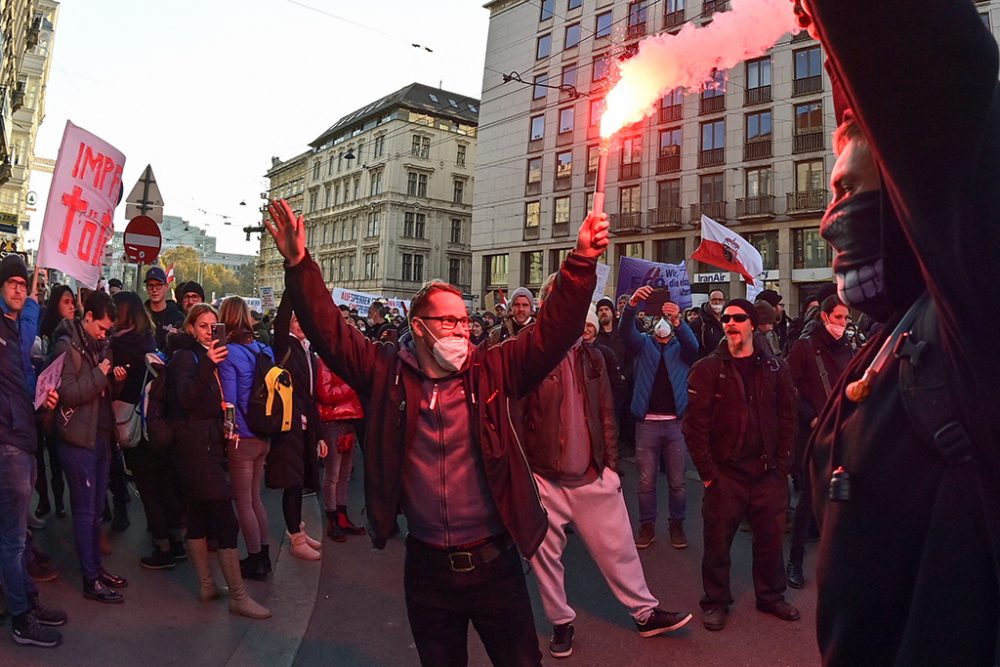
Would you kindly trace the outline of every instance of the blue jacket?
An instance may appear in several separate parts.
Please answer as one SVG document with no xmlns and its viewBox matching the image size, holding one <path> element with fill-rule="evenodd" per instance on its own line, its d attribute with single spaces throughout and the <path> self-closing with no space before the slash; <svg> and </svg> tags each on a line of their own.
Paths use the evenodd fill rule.
<svg viewBox="0 0 1000 667">
<path fill-rule="evenodd" d="M 36 371 L 31 358 L 31 352 L 35 339 L 38 335 L 41 306 L 32 297 L 25 300 L 24 306 L 18 317 L 18 327 L 20 332 L 21 346 L 25 376 L 29 391 L 33 401 L 36 382 Z M 5 313 L 10 313 L 9 308 L 0 296 L 0 309 Z"/>
<path fill-rule="evenodd" d="M 697 340 L 688 324 L 683 321 L 667 344 L 657 343 L 651 333 L 640 333 L 635 326 L 637 308 L 626 304 L 619 328 L 622 338 L 634 357 L 633 389 L 631 411 L 635 418 L 641 420 L 646 416 L 657 371 L 661 362 L 666 365 L 674 396 L 677 418 L 683 417 L 687 404 L 687 379 L 691 364 L 697 360 L 699 348 Z"/>
<path fill-rule="evenodd" d="M 20 318 L 16 321 L 8 316 L 9 310 L 6 304 L 0 303 L 0 353 L 0 445 L 12 445 L 27 452 L 34 453 L 37 446 L 36 428 L 33 405 L 33 391 L 28 388 L 28 375 L 25 369 L 23 337 L 27 334 L 20 322 Z M 35 303 L 29 299 L 27 303 Z"/>
<path fill-rule="evenodd" d="M 256 365 L 256 354 L 262 350 L 273 360 L 272 348 L 257 342 L 246 344 L 231 343 L 227 345 L 229 355 L 217 366 L 225 402 L 235 405 L 236 431 L 242 438 L 254 437 L 246 422 L 246 417 Z"/>
</svg>

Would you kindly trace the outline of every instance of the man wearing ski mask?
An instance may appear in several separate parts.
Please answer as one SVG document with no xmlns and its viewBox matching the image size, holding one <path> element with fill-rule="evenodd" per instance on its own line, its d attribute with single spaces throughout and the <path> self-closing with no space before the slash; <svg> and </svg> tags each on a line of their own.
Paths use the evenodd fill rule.
<svg viewBox="0 0 1000 667">
<path fill-rule="evenodd" d="M 823 42 L 833 80 L 843 83 L 844 99 L 851 112 L 838 131 L 838 159 L 832 178 L 836 194 L 820 230 L 836 251 L 834 268 L 843 302 L 885 324 L 853 360 L 820 415 L 812 441 L 814 498 L 822 523 L 818 580 L 817 632 L 824 663 L 829 665 L 1000 664 L 998 651 L 1000 536 L 1000 434 L 995 417 L 1000 412 L 995 385 L 1000 369 L 995 327 L 968 325 L 1000 312 L 1000 291 L 976 290 L 981 266 L 994 266 L 1000 241 L 1000 95 L 997 45 L 972 4 L 963 0 L 866 1 L 862 0 L 813 0 L 795 6 L 801 23 Z M 947 131 L 926 131 L 929 118 L 947 119 Z"/>
<path fill-rule="evenodd" d="M 443 282 L 428 282 L 411 300 L 409 333 L 396 342 L 372 343 L 337 314 L 319 268 L 306 251 L 304 220 L 283 200 L 271 203 L 266 224 L 286 262 L 286 288 L 307 338 L 327 366 L 366 399 L 365 495 L 369 530 L 375 548 L 383 549 L 396 524 L 397 507 L 407 518 L 404 588 L 410 626 L 422 665 L 466 664 L 469 622 L 475 627 L 494 665 L 538 665 L 541 658 L 520 556 L 531 557 L 543 540 L 548 524 L 521 447 L 520 421 L 512 418 L 511 408 L 549 374 L 580 336 L 596 283 L 596 262 L 607 246 L 608 225 L 604 214 L 588 217 L 581 225 L 576 246 L 563 263 L 546 308 L 528 329 L 501 345 L 472 347 L 469 342 L 469 319 L 460 289 Z"/>
</svg>

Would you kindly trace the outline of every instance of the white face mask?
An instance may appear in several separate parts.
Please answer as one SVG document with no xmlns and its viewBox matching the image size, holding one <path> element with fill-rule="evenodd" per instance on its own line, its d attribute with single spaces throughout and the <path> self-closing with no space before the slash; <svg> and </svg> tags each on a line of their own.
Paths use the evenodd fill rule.
<svg viewBox="0 0 1000 667">
<path fill-rule="evenodd" d="M 723 309 L 723 304 L 710 304 L 710 309 L 717 315 L 721 314 L 721 313 Z"/>
<path fill-rule="evenodd" d="M 434 341 L 432 348 L 432 354 L 438 364 L 447 371 L 456 372 L 462 368 L 468 355 L 469 348 L 468 340 L 463 337 L 453 336 L 446 336 L 442 338 L 438 338 L 425 327 L 425 331 Z"/>
<path fill-rule="evenodd" d="M 655 336 L 662 338 L 666 338 L 670 336 L 672 332 L 672 325 L 665 319 L 661 319 L 656 322 L 653 331 Z"/>
<path fill-rule="evenodd" d="M 828 322 L 824 324 L 825 327 L 829 334 L 836 340 L 840 340 L 844 334 L 846 329 L 846 325 L 836 325 Z"/>
</svg>

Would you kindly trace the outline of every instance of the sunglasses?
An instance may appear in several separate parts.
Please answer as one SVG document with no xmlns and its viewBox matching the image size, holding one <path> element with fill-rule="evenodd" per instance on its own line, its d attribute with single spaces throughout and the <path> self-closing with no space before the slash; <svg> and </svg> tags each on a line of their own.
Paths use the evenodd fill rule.
<svg viewBox="0 0 1000 667">
<path fill-rule="evenodd" d="M 738 314 L 723 314 L 721 317 L 721 322 L 725 324 L 733 321 L 737 323 L 743 323 L 749 320 L 750 316 L 747 314 L 740 313 Z"/>
</svg>

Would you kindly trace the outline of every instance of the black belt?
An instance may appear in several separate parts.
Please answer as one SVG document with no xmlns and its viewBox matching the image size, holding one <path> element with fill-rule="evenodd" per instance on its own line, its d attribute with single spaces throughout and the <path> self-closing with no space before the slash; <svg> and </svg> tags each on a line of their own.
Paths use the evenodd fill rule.
<svg viewBox="0 0 1000 667">
<path fill-rule="evenodd" d="M 473 544 L 448 547 L 429 544 L 416 538 L 411 534 L 407 536 L 407 546 L 423 560 L 437 563 L 456 573 L 467 573 L 498 558 L 513 547 L 513 540 L 507 532 Z"/>
</svg>

